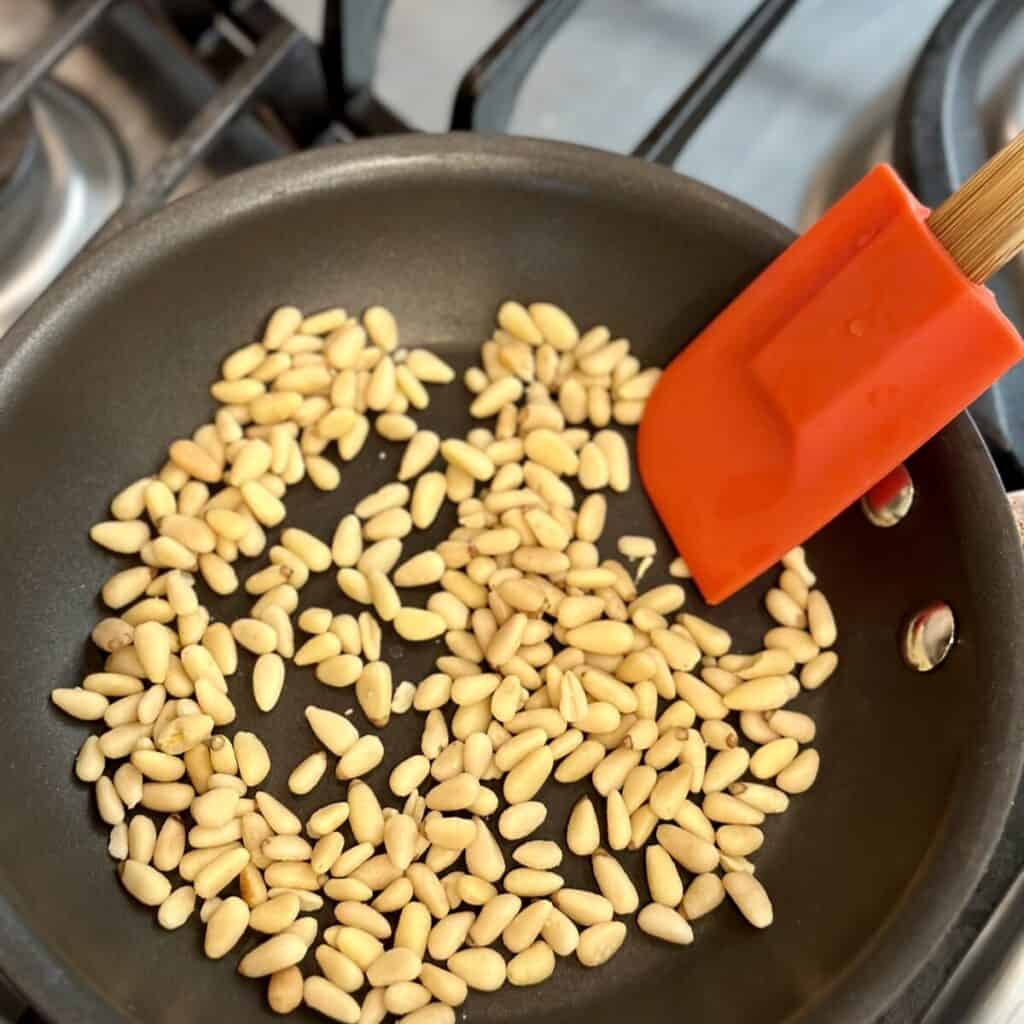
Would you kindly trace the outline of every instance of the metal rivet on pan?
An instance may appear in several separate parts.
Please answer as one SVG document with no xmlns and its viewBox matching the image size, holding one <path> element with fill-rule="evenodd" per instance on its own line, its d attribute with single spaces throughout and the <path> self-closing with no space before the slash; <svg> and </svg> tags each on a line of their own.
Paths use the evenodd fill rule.
<svg viewBox="0 0 1024 1024">
<path fill-rule="evenodd" d="M 955 617 L 949 605 L 943 601 L 936 601 L 926 606 L 911 617 L 905 628 L 902 641 L 903 657 L 909 666 L 921 672 L 931 671 L 946 658 L 954 643 L 956 630 Z"/>
<path fill-rule="evenodd" d="M 861 499 L 862 508 L 869 521 L 874 525 L 880 527 L 890 527 L 901 521 L 908 513 L 913 503 L 915 494 L 913 482 L 905 466 L 901 464 L 867 492 Z"/>
</svg>

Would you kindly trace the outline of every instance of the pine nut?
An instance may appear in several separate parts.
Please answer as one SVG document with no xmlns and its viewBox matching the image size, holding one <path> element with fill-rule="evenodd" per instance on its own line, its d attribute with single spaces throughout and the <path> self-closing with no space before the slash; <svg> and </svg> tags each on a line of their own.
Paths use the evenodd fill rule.
<svg viewBox="0 0 1024 1024">
<path fill-rule="evenodd" d="M 488 385 L 475 399 L 470 406 L 470 415 L 479 419 L 489 418 L 497 414 L 502 407 L 508 404 L 518 402 L 523 392 L 522 382 L 516 377 L 510 376 L 499 379 Z"/>
<path fill-rule="evenodd" d="M 685 869 L 696 874 L 712 871 L 718 866 L 719 853 L 713 844 L 694 835 L 675 825 L 660 825 L 657 829 L 657 841 Z"/>
<path fill-rule="evenodd" d="M 419 430 L 409 440 L 400 464 L 398 475 L 400 481 L 407 481 L 417 476 L 427 468 L 437 455 L 440 448 L 440 437 L 432 431 L 426 430 Z"/>
<path fill-rule="evenodd" d="M 194 880 L 195 893 L 202 899 L 207 899 L 217 895 L 232 881 L 238 876 L 250 859 L 248 851 L 243 848 L 229 849 L 220 854 L 198 872 Z"/>
<path fill-rule="evenodd" d="M 228 953 L 240 940 L 248 925 L 250 913 L 249 907 L 239 897 L 229 897 L 219 904 L 207 921 L 204 942 L 204 952 L 209 959 L 219 959 Z"/>
<path fill-rule="evenodd" d="M 726 892 L 746 919 L 757 928 L 769 927 L 773 919 L 773 910 L 771 902 L 761 883 L 751 874 L 743 872 L 727 872 L 723 878 L 723 885 Z"/>
<path fill-rule="evenodd" d="M 369 735 L 360 737 L 353 746 L 348 749 L 339 761 L 336 774 L 339 779 L 356 779 L 372 770 L 381 763 L 384 753 L 383 745 L 379 738 L 375 736 Z"/>
<path fill-rule="evenodd" d="M 820 758 L 818 752 L 812 748 L 806 748 L 794 760 L 775 777 L 775 784 L 784 792 L 790 794 L 798 794 L 807 791 L 815 782 L 820 765 Z"/>
<path fill-rule="evenodd" d="M 623 493 L 629 489 L 631 476 L 629 453 L 624 440 L 617 431 L 609 430 L 601 430 L 594 437 L 595 444 L 601 449 L 608 463 L 609 477 L 609 484 L 612 490 L 618 493 Z"/>
<path fill-rule="evenodd" d="M 703 792 L 708 793 L 722 792 L 731 784 L 735 782 L 745 773 L 750 762 L 750 757 L 747 751 L 740 746 L 718 752 L 706 768 L 703 783 Z"/>
<path fill-rule="evenodd" d="M 325 977 L 313 975 L 305 978 L 303 985 L 303 1000 L 306 1005 L 332 1020 L 342 1022 L 342 1024 L 357 1024 L 361 1016 L 360 1004 L 350 994 L 333 984 Z M 284 938 L 287 936 L 278 936 L 274 938 Z"/>
<path fill-rule="evenodd" d="M 506 979 L 506 964 L 501 955 L 492 949 L 480 948 L 476 949 L 465 949 L 455 953 L 445 962 L 448 970 L 464 981 L 468 987 L 478 991 L 495 991 L 501 988 Z"/>
<path fill-rule="evenodd" d="M 410 607 L 400 607 L 393 618 L 394 627 L 399 636 L 411 642 L 423 642 L 434 639 L 444 633 L 447 627 L 444 619 L 436 613 L 422 609 Z"/>
<path fill-rule="evenodd" d="M 362 781 L 356 779 L 350 784 L 348 792 L 349 814 L 349 825 L 358 843 L 380 844 L 384 835 L 384 820 L 380 805 L 372 789 Z M 378 739 L 375 737 L 364 737 L 364 739 Z"/>
<path fill-rule="evenodd" d="M 234 750 L 238 765 L 239 774 L 247 786 L 258 786 L 270 772 L 270 758 L 262 742 L 252 733 L 242 731 L 235 734 L 234 741 Z"/>
<path fill-rule="evenodd" d="M 809 631 L 815 643 L 822 648 L 830 647 L 836 642 L 837 630 L 834 616 L 831 608 L 825 596 L 819 590 L 814 590 L 809 593 L 806 612 Z"/>
<path fill-rule="evenodd" d="M 469 931 L 469 937 L 475 946 L 487 946 L 495 941 L 518 914 L 522 906 L 522 901 L 519 896 L 507 892 L 494 897 L 483 907 Z"/>
<path fill-rule="evenodd" d="M 576 951 L 579 962 L 586 967 L 595 967 L 607 962 L 617 953 L 625 939 L 626 929 L 622 922 L 610 921 L 592 925 L 580 933 L 579 944 Z"/>
<path fill-rule="evenodd" d="M 266 623 L 252 618 L 237 619 L 231 626 L 232 634 L 236 641 L 255 655 L 269 654 L 275 650 L 277 643 L 277 637 L 272 627 Z"/>
<path fill-rule="evenodd" d="M 451 850 L 464 850 L 470 846 L 476 837 L 476 828 L 473 822 L 458 818 L 450 817 L 428 817 L 425 822 L 425 835 L 433 844 Z"/>
<path fill-rule="evenodd" d="M 566 635 L 566 640 L 570 645 L 594 654 L 619 655 L 628 653 L 632 648 L 634 635 L 632 627 L 624 623 L 607 620 L 601 620 L 587 623 L 569 630 Z"/>
<path fill-rule="evenodd" d="M 825 683 L 834 672 L 838 664 L 838 657 L 834 651 L 825 651 L 812 658 L 803 666 L 800 676 L 800 682 L 807 689 L 816 689 Z"/>
<path fill-rule="evenodd" d="M 750 680 L 764 676 L 783 675 L 792 672 L 795 664 L 793 657 L 785 651 L 780 649 L 769 649 L 759 653 L 752 658 L 746 666 L 739 669 L 736 674 L 739 679 Z"/>
<path fill-rule="evenodd" d="M 54 704 L 73 717 L 83 721 L 95 721 L 102 718 L 109 704 L 109 700 L 102 694 L 79 688 L 59 688 L 51 691 L 51 698 Z"/>
<path fill-rule="evenodd" d="M 631 825 L 629 812 L 619 790 L 614 789 L 607 793 L 606 804 L 606 825 L 609 846 L 614 850 L 621 850 L 627 847 L 631 837 Z"/>
<path fill-rule="evenodd" d="M 303 977 L 298 967 L 293 965 L 271 975 L 267 992 L 268 1004 L 275 1013 L 284 1014 L 292 1012 L 301 1004 L 303 995 Z"/>
<path fill-rule="evenodd" d="M 113 826 L 110 830 L 107 847 L 108 853 L 113 859 L 120 861 L 127 859 L 128 853 L 128 827 L 123 821 Z"/>
<path fill-rule="evenodd" d="M 744 711 L 770 711 L 780 708 L 794 695 L 793 690 L 794 685 L 798 689 L 799 685 L 792 676 L 761 676 L 741 684 L 724 696 L 723 700 L 728 709 Z"/>
<path fill-rule="evenodd" d="M 195 791 L 191 785 L 180 783 L 165 783 L 147 782 L 142 785 L 141 807 L 151 810 L 172 813 L 186 810 L 190 805 L 195 795 Z"/>
<path fill-rule="evenodd" d="M 738 799 L 730 794 L 722 793 L 713 793 L 705 797 L 702 806 L 703 813 L 711 821 L 727 824 L 760 825 L 764 819 L 764 813 L 757 808 Z"/>
<path fill-rule="evenodd" d="M 412 1016 L 427 1006 L 431 1001 L 431 993 L 423 986 L 414 982 L 399 982 L 388 987 L 385 992 L 385 1007 L 387 1011 L 407 1021 L 411 1017 L 415 1020 L 425 1021 L 446 1019 L 441 1017 L 421 1015 L 417 1017 Z M 435 1004 L 432 1008 L 449 1014 L 453 1013 L 449 1007 Z M 454 1022 L 454 1015 L 450 1018 Z"/>
<path fill-rule="evenodd" d="M 414 488 L 410 504 L 410 511 L 413 524 L 419 530 L 428 529 L 433 523 L 445 498 L 446 490 L 445 476 L 438 472 L 428 472 L 420 476 Z"/>
<path fill-rule="evenodd" d="M 526 986 L 537 985 L 548 979 L 554 973 L 555 959 L 552 948 L 542 941 L 537 941 L 514 957 L 507 965 L 507 974 L 509 983 L 516 986 Z"/>
<path fill-rule="evenodd" d="M 512 855 L 514 860 L 523 866 L 540 870 L 546 870 L 558 867 L 562 860 L 562 852 L 558 844 L 547 840 L 534 840 L 521 845 L 514 850 Z"/>
<path fill-rule="evenodd" d="M 637 916 L 637 922 L 642 931 L 665 942 L 681 945 L 687 945 L 693 942 L 692 928 L 685 918 L 674 909 L 657 903 L 652 903 L 643 908 Z"/>
<path fill-rule="evenodd" d="M 765 606 L 769 614 L 780 626 L 792 628 L 803 629 L 807 626 L 807 616 L 804 611 L 787 593 L 777 588 L 771 588 L 765 598 Z"/>
<path fill-rule="evenodd" d="M 789 738 L 781 738 L 772 741 L 759 748 L 751 758 L 750 767 L 751 773 L 758 779 L 770 779 L 776 776 L 793 761 L 799 751 L 799 746 L 796 740 Z"/>
<path fill-rule="evenodd" d="M 114 520 L 94 525 L 89 532 L 90 538 L 96 543 L 116 553 L 125 554 L 138 553 L 150 538 L 149 526 L 138 520 Z"/>
<path fill-rule="evenodd" d="M 316 675 L 320 682 L 332 687 L 346 687 L 354 684 L 362 673 L 364 667 L 361 658 L 351 654 L 344 654 L 325 659 L 317 664 Z"/>
<path fill-rule="evenodd" d="M 231 789 L 225 788 L 214 788 L 193 799 L 189 809 L 196 824 L 201 826 L 213 828 L 225 825 L 235 817 L 239 801 L 239 795 Z"/>
<path fill-rule="evenodd" d="M 503 794 L 508 803 L 515 804 L 530 800 L 540 789 L 551 773 L 554 761 L 549 747 L 544 746 L 528 754 L 509 772 L 504 781 Z"/>
<path fill-rule="evenodd" d="M 440 452 L 446 462 L 468 474 L 473 480 L 484 482 L 490 479 L 494 475 L 495 469 L 494 465 L 485 453 L 465 442 L 455 439 L 447 439 L 440 444 Z"/>
<path fill-rule="evenodd" d="M 319 782 L 326 770 L 327 764 L 326 754 L 322 752 L 316 752 L 303 759 L 292 771 L 288 779 L 288 787 L 291 792 L 298 795 L 303 795 L 311 791 Z"/>
<path fill-rule="evenodd" d="M 553 904 L 549 900 L 543 899 L 536 901 L 518 913 L 502 932 L 502 941 L 510 952 L 518 954 L 526 950 L 537 940 L 554 910 Z"/>
<path fill-rule="evenodd" d="M 135 815 L 128 824 L 127 841 L 127 847 L 128 859 L 147 865 L 151 862 L 156 840 L 156 829 L 151 819 L 142 815 Z"/>
<path fill-rule="evenodd" d="M 106 759 L 100 747 L 98 737 L 89 735 L 82 745 L 75 760 L 75 774 L 80 781 L 88 783 L 96 782 L 103 774 Z"/>
<path fill-rule="evenodd" d="M 475 916 L 471 911 L 452 914 L 440 920 L 432 927 L 428 939 L 428 953 L 434 960 L 447 960 L 465 944 L 469 931 L 475 920 Z"/>
<path fill-rule="evenodd" d="M 592 856 L 592 866 L 598 886 L 604 896 L 611 903 L 616 914 L 629 914 L 635 912 L 639 904 L 639 896 L 633 883 L 618 861 L 605 851 L 599 850 Z"/>
<path fill-rule="evenodd" d="M 716 832 L 716 842 L 723 854 L 735 857 L 744 857 L 760 848 L 763 843 L 764 837 L 760 829 L 753 826 L 739 825 L 723 825 Z"/>
<path fill-rule="evenodd" d="M 443 887 L 436 874 L 424 864 L 412 863 L 406 872 L 406 876 L 412 885 L 414 894 L 417 900 L 426 906 L 434 918 L 439 919 L 444 917 L 448 913 L 449 903 Z"/>
<path fill-rule="evenodd" d="M 515 841 L 524 838 L 534 832 L 546 819 L 547 810 L 545 805 L 536 801 L 527 801 L 510 807 L 503 811 L 499 819 L 499 832 L 506 840 Z"/>
<path fill-rule="evenodd" d="M 250 913 L 249 927 L 256 931 L 271 935 L 277 934 L 283 931 L 297 919 L 300 910 L 299 897 L 293 893 L 284 893 L 253 907 Z"/>
<path fill-rule="evenodd" d="M 136 900 L 148 906 L 160 906 L 171 894 L 171 885 L 165 876 L 151 866 L 129 859 L 122 862 L 118 867 L 118 873 L 123 886 Z"/>
<path fill-rule="evenodd" d="M 545 340 L 540 328 L 531 315 L 521 304 L 511 301 L 506 301 L 500 306 L 497 316 L 497 321 L 501 328 L 514 337 L 533 346 L 540 346 Z"/>
<path fill-rule="evenodd" d="M 157 917 L 159 924 L 167 930 L 174 930 L 184 925 L 194 910 L 196 897 L 194 889 L 189 884 L 178 888 L 160 905 Z"/>
<path fill-rule="evenodd" d="M 394 945 L 408 950 L 421 960 L 426 954 L 426 949 L 432 922 L 431 914 L 421 902 L 409 902 L 402 908 L 395 931 Z"/>
<path fill-rule="evenodd" d="M 563 957 L 572 955 L 578 946 L 579 940 L 579 931 L 569 917 L 556 907 L 553 906 L 542 928 L 542 937 L 557 955 Z"/>
</svg>

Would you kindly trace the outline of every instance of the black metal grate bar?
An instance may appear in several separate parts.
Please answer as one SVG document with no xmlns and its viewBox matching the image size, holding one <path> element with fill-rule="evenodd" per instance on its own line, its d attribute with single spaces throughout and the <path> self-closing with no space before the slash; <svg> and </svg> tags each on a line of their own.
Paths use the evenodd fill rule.
<svg viewBox="0 0 1024 1024">
<path fill-rule="evenodd" d="M 543 50 L 562 24 L 579 5 L 579 0 L 535 0 L 498 38 L 477 61 L 462 79 L 454 101 L 451 122 L 451 129 L 489 133 L 499 133 L 507 130 L 522 83 Z"/>
<path fill-rule="evenodd" d="M 646 160 L 671 166 L 704 120 L 738 77 L 752 61 L 774 30 L 794 6 L 797 0 L 764 0 L 718 51 L 636 147 L 632 155 Z"/>
<path fill-rule="evenodd" d="M 177 140 L 170 146 L 157 163 L 130 192 L 120 210 L 110 219 L 91 244 L 101 242 L 141 219 L 158 207 L 209 149 L 223 131 L 246 106 L 296 44 L 303 38 L 300 31 L 283 20 L 258 45 L 251 55 L 228 79 L 212 99 L 196 116 Z"/>
<path fill-rule="evenodd" d="M 86 34 L 116 0 L 79 0 L 60 17 L 41 41 L 0 77 L 0 124 L 19 108 L 34 86 Z"/>
<path fill-rule="evenodd" d="M 391 0 L 326 0 L 324 10 L 321 55 L 329 100 L 334 117 L 342 132 L 357 136 L 376 135 L 410 131 L 402 119 L 374 96 L 371 87 L 376 68 L 381 36 Z"/>
</svg>

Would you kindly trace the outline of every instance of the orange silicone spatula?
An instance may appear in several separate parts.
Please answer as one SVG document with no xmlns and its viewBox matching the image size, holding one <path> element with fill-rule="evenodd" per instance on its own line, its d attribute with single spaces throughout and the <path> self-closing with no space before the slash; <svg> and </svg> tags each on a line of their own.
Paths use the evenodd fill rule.
<svg viewBox="0 0 1024 1024">
<path fill-rule="evenodd" d="M 877 166 L 723 310 L 667 368 L 646 405 L 637 440 L 640 473 L 651 500 L 709 603 L 723 601 L 861 496 L 954 417 L 1024 355 L 1024 343 L 982 283 L 1024 246 L 1024 133 L 994 157 L 933 213 L 919 203 L 889 166 Z"/>
</svg>

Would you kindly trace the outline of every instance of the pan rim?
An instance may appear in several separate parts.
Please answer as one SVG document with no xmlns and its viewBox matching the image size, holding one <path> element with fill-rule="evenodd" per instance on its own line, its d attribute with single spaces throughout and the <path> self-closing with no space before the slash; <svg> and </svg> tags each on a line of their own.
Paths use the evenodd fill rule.
<svg viewBox="0 0 1024 1024">
<path fill-rule="evenodd" d="M 618 188 L 623 194 L 659 192 L 728 218 L 782 248 L 794 237 L 785 227 L 733 197 L 668 169 L 587 147 L 543 140 L 458 134 L 443 136 L 406 136 L 360 142 L 293 155 L 235 174 L 173 203 L 79 259 L 0 339 L 0 384 L 40 345 L 59 344 L 59 324 L 64 308 L 116 283 L 116 268 L 136 259 L 143 261 L 159 237 L 161 246 L 181 247 L 229 223 L 237 214 L 257 212 L 282 197 L 326 192 L 373 172 L 414 175 L 443 163 L 458 173 L 482 173 L 497 166 L 554 183 Z M 1010 598 L 1024 592 L 1024 562 L 1008 506 L 995 522 L 961 535 L 966 563 L 983 556 L 992 561 L 992 548 L 1015 552 L 1003 569 L 999 608 L 978 630 L 978 652 L 997 683 L 995 700 L 979 712 L 979 737 L 990 757 L 975 756 L 960 767 L 947 812 L 921 865 L 889 917 L 849 964 L 788 1019 L 823 1024 L 857 1024 L 877 1018 L 921 969 L 974 891 L 1001 834 L 1024 763 L 1024 689 L 1013 687 L 1014 671 L 1024 659 L 1015 638 L 1024 634 L 1024 608 Z M 104 998 L 91 981 L 46 944 L 17 912 L 0 884 L 0 969 L 43 1016 L 62 1021 L 124 1022 L 129 1019 Z M 993 494 L 998 485 L 990 458 L 971 419 L 963 414 L 932 441 L 956 452 L 961 519 L 984 491 Z M 1000 665 L 995 645 L 981 643 L 987 637 L 998 637 L 1014 656 Z"/>
</svg>

